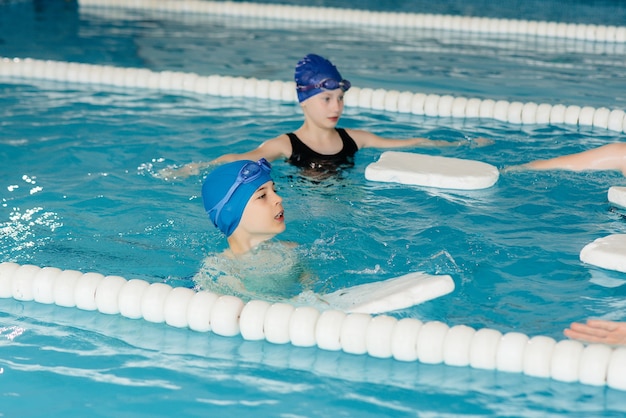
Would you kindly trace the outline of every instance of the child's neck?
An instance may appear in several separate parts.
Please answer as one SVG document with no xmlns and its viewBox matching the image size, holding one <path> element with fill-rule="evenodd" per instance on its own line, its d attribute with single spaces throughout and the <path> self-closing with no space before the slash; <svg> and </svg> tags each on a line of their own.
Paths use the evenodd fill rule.
<svg viewBox="0 0 626 418">
<path fill-rule="evenodd" d="M 328 127 L 320 126 L 309 121 L 305 121 L 299 129 L 294 133 L 300 137 L 316 138 L 324 140 L 338 136 L 337 132 L 335 127 Z"/>
<path fill-rule="evenodd" d="M 272 234 L 270 235 L 256 236 L 250 236 L 243 237 L 236 233 L 237 231 L 227 238 L 230 251 L 234 257 L 240 256 L 245 254 L 255 248 L 259 245 L 271 239 L 276 235 Z"/>
</svg>

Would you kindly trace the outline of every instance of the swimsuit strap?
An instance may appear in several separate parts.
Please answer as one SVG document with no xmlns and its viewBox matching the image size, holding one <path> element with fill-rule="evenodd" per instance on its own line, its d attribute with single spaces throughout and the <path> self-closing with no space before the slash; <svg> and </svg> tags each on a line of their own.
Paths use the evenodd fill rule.
<svg viewBox="0 0 626 418">
<path fill-rule="evenodd" d="M 292 148 L 291 158 L 297 155 L 309 154 L 313 153 L 318 154 L 299 139 L 295 133 L 287 133 L 288 137 L 289 137 Z"/>
<path fill-rule="evenodd" d="M 345 129 L 341 128 L 336 128 L 336 129 L 340 136 L 342 140 L 343 144 L 343 148 L 342 152 L 348 156 L 352 156 L 358 151 L 358 147 L 356 143 L 351 136 L 347 133 Z"/>
</svg>

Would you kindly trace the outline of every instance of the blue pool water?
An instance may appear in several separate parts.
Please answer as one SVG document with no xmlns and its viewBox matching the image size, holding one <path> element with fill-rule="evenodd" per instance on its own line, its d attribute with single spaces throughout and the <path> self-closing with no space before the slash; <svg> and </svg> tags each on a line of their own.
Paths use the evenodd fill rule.
<svg viewBox="0 0 626 418">
<path fill-rule="evenodd" d="M 217 415 L 302 416 L 619 416 L 626 412 L 624 392 L 514 374 L 388 360 L 228 338 L 73 309 L 0 299 L 0 416 L 184 416 Z M 153 176 L 162 168 L 252 148 L 265 139 L 298 128 L 302 118 L 298 105 L 258 99 L 225 98 L 30 80 L 0 79 L 0 261 L 91 271 L 188 287 L 204 256 L 226 245 L 205 217 L 199 197 L 201 177 L 166 182 Z M 457 288 L 453 294 L 392 315 L 560 338 L 567 323 L 591 316 L 626 319 L 625 276 L 584 265 L 578 259 L 580 248 L 597 237 L 624 231 L 623 212 L 607 204 L 606 189 L 625 182 L 620 173 L 514 173 L 502 175 L 495 187 L 480 191 L 447 191 L 369 182 L 362 177 L 366 165 L 379 157 L 380 150 L 362 150 L 342 178 L 319 184 L 301 178 L 295 169 L 277 161 L 274 176 L 285 202 L 287 230 L 280 238 L 297 242 L 316 278 L 315 290 L 326 291 L 417 271 L 452 275 Z M 625 108 L 623 81 L 626 76 L 625 45 L 507 35 L 362 27 L 100 9 L 79 9 L 71 2 L 0 2 L 0 56 L 71 61 L 99 64 L 291 81 L 293 64 L 303 55 L 312 51 L 329 57 L 355 86 L 498 99 Z M 370 130 L 387 137 L 423 136 L 450 140 L 481 136 L 495 140 L 491 147 L 425 150 L 429 154 L 478 159 L 499 167 L 577 151 L 620 140 L 624 135 L 604 129 L 563 125 L 513 125 L 495 120 L 436 118 L 347 107 L 340 125 Z M 383 2 L 362 3 L 364 8 L 622 25 L 626 8 L 617 2 L 526 2 L 523 10 L 506 2 L 496 9 L 491 2 L 401 2 L 392 8 Z M 316 2 L 316 6 L 347 7 L 348 2 Z"/>
</svg>

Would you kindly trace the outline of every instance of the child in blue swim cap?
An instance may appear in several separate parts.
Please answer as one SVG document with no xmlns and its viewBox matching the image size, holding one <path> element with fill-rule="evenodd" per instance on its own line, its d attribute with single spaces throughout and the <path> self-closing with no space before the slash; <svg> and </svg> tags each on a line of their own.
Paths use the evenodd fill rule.
<svg viewBox="0 0 626 418">
<path fill-rule="evenodd" d="M 318 55 L 313 54 L 309 54 L 299 61 L 295 69 L 294 79 L 296 84 L 296 89 L 298 100 L 301 103 L 309 98 L 326 91 L 340 89 L 344 92 L 348 91 L 352 84 L 347 80 L 343 79 L 336 67 L 328 60 Z"/>
<path fill-rule="evenodd" d="M 205 210 L 212 223 L 226 236 L 229 248 L 222 253 L 211 254 L 206 257 L 200 270 L 193 279 L 200 288 L 222 293 L 235 294 L 244 298 L 257 297 L 281 300 L 298 294 L 302 289 L 302 280 L 304 276 L 304 268 L 300 258 L 293 245 L 279 241 L 272 241 L 272 238 L 285 230 L 284 210 L 281 197 L 276 193 L 274 183 L 271 176 L 271 166 L 264 158 L 257 161 L 244 160 L 220 165 L 207 175 L 202 187 L 202 197 Z"/>
<path fill-rule="evenodd" d="M 238 154 L 226 154 L 208 163 L 191 163 L 175 171 L 165 170 L 160 174 L 164 177 L 185 177 L 192 174 L 198 174 L 200 170 L 214 164 L 246 159 L 255 161 L 261 158 L 271 161 L 282 158 L 291 164 L 311 172 L 322 171 L 333 171 L 340 167 L 353 165 L 354 154 L 363 148 L 437 147 L 470 145 L 481 146 L 492 143 L 480 137 L 471 141 L 463 140 L 454 141 L 432 140 L 424 138 L 396 139 L 383 138 L 365 130 L 336 128 L 344 109 L 344 94 L 351 88 L 351 83 L 342 77 L 337 68 L 327 59 L 315 54 L 308 54 L 296 64 L 294 76 L 298 100 L 304 114 L 304 123 L 295 131 L 277 136 L 264 142 L 256 149 Z"/>
<path fill-rule="evenodd" d="M 284 211 L 282 204 L 282 198 L 276 193 L 271 175 L 271 165 L 264 159 L 255 162 L 248 160 L 237 161 L 219 166 L 208 175 L 203 183 L 202 192 L 203 204 L 210 219 L 216 227 L 226 235 L 231 252 L 234 256 L 246 253 L 261 243 L 270 239 L 285 230 Z"/>
</svg>

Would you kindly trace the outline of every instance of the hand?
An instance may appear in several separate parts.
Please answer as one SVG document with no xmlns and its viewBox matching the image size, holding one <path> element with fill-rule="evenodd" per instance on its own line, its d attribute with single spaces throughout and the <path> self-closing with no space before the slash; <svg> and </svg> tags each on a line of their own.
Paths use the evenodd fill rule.
<svg viewBox="0 0 626 418">
<path fill-rule="evenodd" d="M 587 320 L 586 324 L 580 323 L 572 323 L 568 329 L 564 330 L 564 334 L 568 337 L 574 339 L 594 343 L 602 343 L 610 345 L 626 345 L 626 322 L 617 322 L 602 320 Z"/>
</svg>

